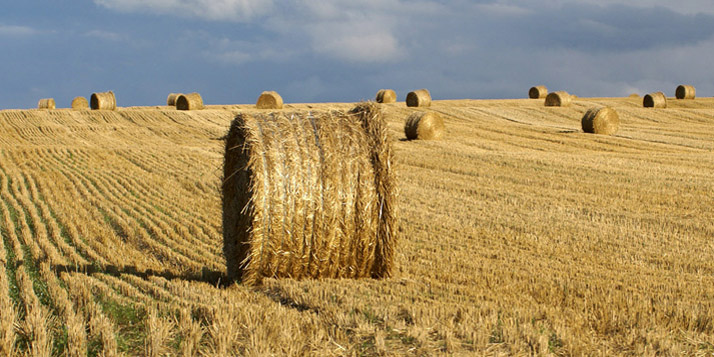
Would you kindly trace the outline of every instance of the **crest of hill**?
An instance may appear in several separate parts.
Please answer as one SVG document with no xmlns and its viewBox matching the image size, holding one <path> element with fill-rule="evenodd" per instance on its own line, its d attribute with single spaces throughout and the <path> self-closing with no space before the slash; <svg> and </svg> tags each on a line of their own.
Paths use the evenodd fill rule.
<svg viewBox="0 0 714 357">
<path fill-rule="evenodd" d="M 158 105 L 153 107 L 121 107 L 113 111 L 73 110 L 69 108 L 44 110 L 31 109 L 21 110 L 0 110 L 0 145 L 6 148 L 25 145 L 52 146 L 58 145 L 105 148 L 120 147 L 143 147 L 163 142 L 173 145 L 190 145 L 196 147 L 207 147 L 206 142 L 220 142 L 215 139 L 224 137 L 233 119 L 240 113 L 258 113 L 253 103 L 241 105 L 208 105 L 205 109 L 197 111 L 182 111 Z M 654 120 L 674 123 L 681 122 L 682 114 L 678 110 L 710 110 L 714 105 L 714 98 L 700 96 L 694 100 L 669 101 L 669 111 L 653 111 L 642 107 L 642 102 L 625 97 L 595 98 L 580 97 L 577 101 L 583 105 L 572 106 L 560 113 L 564 116 L 558 126 L 563 128 L 570 117 L 572 129 L 580 131 L 580 120 L 588 106 L 610 106 L 621 112 L 622 130 L 627 130 L 634 118 L 645 117 Z M 457 117 L 471 121 L 481 119 L 466 115 L 462 108 L 477 108 L 488 111 L 495 119 L 509 115 L 515 110 L 527 109 L 541 112 L 547 122 L 552 114 L 541 102 L 525 99 L 476 100 L 469 99 L 435 101 L 432 105 L 435 109 L 452 113 Z M 395 136 L 402 138 L 405 112 L 401 108 L 384 106 L 384 114 Z M 350 110 L 354 103 L 289 103 L 284 108 L 291 110 L 308 110 L 319 109 Z M 648 121 L 637 125 L 648 125 Z"/>
<path fill-rule="evenodd" d="M 122 109 L 115 111 L 80 111 L 68 109 L 52 110 L 0 110 L 0 146 L 61 146 L 109 148 L 122 147 L 136 147 L 159 144 L 163 142 L 178 145 L 205 146 L 206 140 L 223 136 L 236 111 L 228 109 L 220 109 L 192 112 L 139 108 Z"/>
</svg>

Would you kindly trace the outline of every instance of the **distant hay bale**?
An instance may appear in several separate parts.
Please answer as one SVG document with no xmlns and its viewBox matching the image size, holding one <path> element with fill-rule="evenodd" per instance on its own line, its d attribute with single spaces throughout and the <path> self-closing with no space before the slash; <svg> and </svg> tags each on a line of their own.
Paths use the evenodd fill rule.
<svg viewBox="0 0 714 357">
<path fill-rule="evenodd" d="M 420 89 L 408 93 L 406 100 L 406 105 L 409 107 L 427 107 L 431 106 L 432 99 L 430 93 L 427 89 Z"/>
<path fill-rule="evenodd" d="M 694 86 L 688 85 L 680 85 L 676 88 L 676 92 L 675 94 L 677 99 L 695 99 L 696 94 L 696 90 Z"/>
<path fill-rule="evenodd" d="M 581 122 L 583 132 L 590 133 L 606 135 L 611 135 L 617 132 L 620 122 L 618 113 L 612 107 L 602 107 L 598 108 L 592 108 L 587 111 L 582 118 Z"/>
<path fill-rule="evenodd" d="M 360 105 L 351 111 L 274 112 L 263 114 L 240 113 L 231 124 L 226 140 L 222 194 L 224 251 L 228 277 L 249 286 L 260 285 L 264 278 L 383 278 L 391 276 L 397 239 L 396 181 L 392 151 L 386 123 L 378 106 L 372 103 Z"/>
<path fill-rule="evenodd" d="M 407 139 L 410 140 L 418 139 L 423 140 L 437 140 L 443 138 L 444 126 L 444 122 L 442 118 L 438 113 L 430 112 L 414 112 L 406 120 L 404 130 Z"/>
<path fill-rule="evenodd" d="M 39 100 L 38 105 L 38 109 L 54 109 L 56 108 L 56 104 L 54 99 L 52 98 L 44 98 Z"/>
<path fill-rule="evenodd" d="M 572 101 L 572 96 L 564 91 L 553 92 L 548 94 L 545 99 L 545 106 L 566 107 L 570 105 Z"/>
<path fill-rule="evenodd" d="M 395 91 L 391 89 L 380 89 L 377 93 L 376 98 L 376 102 L 379 103 L 395 103 L 397 100 L 397 96 Z"/>
<path fill-rule="evenodd" d="M 629 95 L 629 98 L 638 99 L 640 98 L 640 95 L 636 93 L 633 93 Z"/>
<path fill-rule="evenodd" d="M 195 92 L 193 93 L 185 94 L 181 94 L 177 97 L 176 102 L 176 108 L 179 110 L 199 110 L 204 108 L 203 100 L 200 94 Z"/>
<path fill-rule="evenodd" d="M 176 104 L 177 98 L 183 93 L 170 93 L 167 98 L 167 106 L 176 106 Z"/>
<path fill-rule="evenodd" d="M 257 109 L 283 109 L 283 100 L 281 96 L 277 92 L 273 91 L 263 91 L 259 97 L 256 104 Z"/>
<path fill-rule="evenodd" d="M 107 92 L 103 92 L 93 93 L 90 98 L 90 105 L 92 110 L 116 110 L 116 99 L 114 94 L 111 90 Z"/>
<path fill-rule="evenodd" d="M 654 93 L 650 93 L 645 95 L 643 99 L 643 106 L 650 108 L 667 108 L 667 99 L 663 92 L 656 92 Z"/>
<path fill-rule="evenodd" d="M 528 94 L 529 92 L 529 98 L 532 99 L 542 99 L 546 97 L 548 93 L 548 91 L 546 87 L 541 85 L 539 86 L 535 86 L 530 88 Z"/>
<path fill-rule="evenodd" d="M 71 103 L 71 108 L 77 110 L 84 110 L 89 109 L 89 103 L 85 97 L 79 96 L 73 99 Z"/>
</svg>

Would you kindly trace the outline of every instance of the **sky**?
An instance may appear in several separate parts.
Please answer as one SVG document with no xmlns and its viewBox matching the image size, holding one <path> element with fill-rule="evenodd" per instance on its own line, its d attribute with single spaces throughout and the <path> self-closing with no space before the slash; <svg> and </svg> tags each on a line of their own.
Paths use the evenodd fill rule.
<svg viewBox="0 0 714 357">
<path fill-rule="evenodd" d="M 39 98 L 55 98 L 58 107 L 69 107 L 72 98 L 113 89 L 119 106 L 164 105 L 169 92 L 200 92 L 206 104 L 254 104 L 262 90 L 277 90 L 286 102 L 354 102 L 373 98 L 380 88 L 393 88 L 401 101 L 411 89 L 428 88 L 434 99 L 526 98 L 529 87 L 544 84 L 552 91 L 561 89 L 580 96 L 622 96 L 662 91 L 673 97 L 677 84 L 694 84 L 698 96 L 714 96 L 714 7 L 709 0 L 649 0 L 627 1 L 605 0 L 413 0 L 336 0 L 330 1 L 286 0 L 27 0 L 5 3 L 0 14 L 0 109 L 36 107 Z"/>
</svg>

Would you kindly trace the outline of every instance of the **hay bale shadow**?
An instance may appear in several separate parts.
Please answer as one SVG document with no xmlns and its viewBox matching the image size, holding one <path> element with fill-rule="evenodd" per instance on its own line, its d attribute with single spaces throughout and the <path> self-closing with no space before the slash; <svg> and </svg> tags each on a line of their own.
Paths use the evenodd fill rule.
<svg viewBox="0 0 714 357">
<path fill-rule="evenodd" d="M 120 267 L 113 265 L 100 266 L 95 264 L 87 264 L 83 265 L 53 265 L 52 269 L 55 274 L 59 274 L 62 272 L 82 273 L 88 275 L 99 273 L 106 274 L 118 277 L 124 274 L 135 276 L 147 281 L 151 276 L 161 277 L 167 280 L 174 280 L 176 279 L 207 283 L 213 286 L 224 288 L 230 286 L 233 282 L 226 277 L 223 271 L 218 271 L 203 267 L 201 272 L 190 272 L 178 274 L 167 270 L 155 270 L 151 269 L 143 270 L 139 269 L 135 266 L 131 265 Z"/>
</svg>

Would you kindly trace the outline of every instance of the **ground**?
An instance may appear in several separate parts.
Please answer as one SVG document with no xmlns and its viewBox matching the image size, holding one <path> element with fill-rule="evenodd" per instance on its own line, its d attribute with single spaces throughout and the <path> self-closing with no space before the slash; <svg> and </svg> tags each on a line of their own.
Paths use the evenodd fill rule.
<svg viewBox="0 0 714 357">
<path fill-rule="evenodd" d="M 578 98 L 567 108 L 544 107 L 541 99 L 435 101 L 431 108 L 407 108 L 403 102 L 382 105 L 392 136 L 399 179 L 400 238 L 395 276 L 385 280 L 306 280 L 270 279 L 259 289 L 226 283 L 221 231 L 221 188 L 224 135 L 235 114 L 253 110 L 250 105 L 210 106 L 206 110 L 183 112 L 167 107 L 121 108 L 117 111 L 29 110 L 0 110 L 0 223 L 3 247 L 0 251 L 0 354 L 107 355 L 221 354 L 260 355 L 424 355 L 443 354 L 669 355 L 714 353 L 714 182 L 714 99 L 670 100 L 668 109 L 642 108 L 641 98 Z M 441 141 L 404 141 L 404 119 L 417 109 L 438 112 L 444 119 L 447 131 Z M 613 137 L 582 133 L 580 119 L 589 107 L 608 105 L 618 111 L 622 125 Z M 286 110 L 349 109 L 352 103 L 288 104 Z"/>
</svg>

